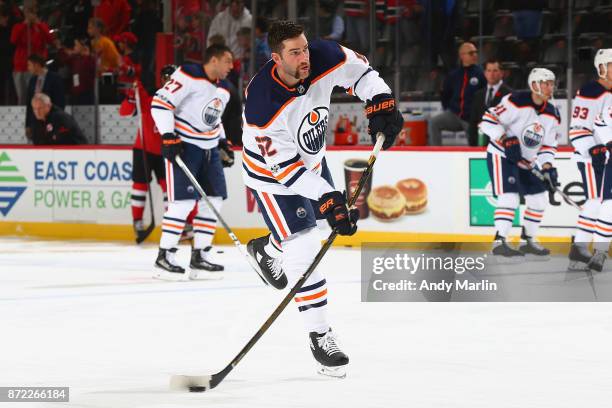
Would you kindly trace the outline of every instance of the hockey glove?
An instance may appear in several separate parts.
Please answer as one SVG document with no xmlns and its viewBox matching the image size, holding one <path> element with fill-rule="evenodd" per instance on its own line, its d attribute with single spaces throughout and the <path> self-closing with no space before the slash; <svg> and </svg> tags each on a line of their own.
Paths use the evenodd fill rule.
<svg viewBox="0 0 612 408">
<path fill-rule="evenodd" d="M 589 153 L 591 157 L 592 164 L 594 169 L 599 172 L 603 171 L 606 161 L 606 154 L 608 149 L 603 145 L 599 144 L 594 146 L 589 149 Z"/>
<path fill-rule="evenodd" d="M 521 153 L 521 148 L 519 139 L 516 137 L 507 137 L 502 140 L 502 144 L 505 149 L 505 155 L 508 161 L 514 164 L 518 164 L 522 160 Z"/>
<path fill-rule="evenodd" d="M 367 101 L 365 110 L 366 116 L 369 121 L 368 128 L 368 132 L 372 139 L 372 143 L 375 144 L 378 131 L 385 135 L 385 140 L 382 148 L 385 150 L 391 147 L 394 143 L 397 136 L 402 129 L 404 121 L 402 116 L 396 106 L 396 102 L 391 94 L 380 94 Z"/>
<path fill-rule="evenodd" d="M 223 168 L 230 167 L 234 164 L 234 152 L 231 148 L 231 146 L 225 137 L 221 139 L 219 139 L 219 151 Z"/>
<path fill-rule="evenodd" d="M 557 169 L 551 166 L 549 167 L 543 168 L 541 172 L 544 177 L 546 180 L 546 187 L 550 192 L 554 192 L 556 187 L 558 184 L 558 176 Z"/>
<path fill-rule="evenodd" d="M 340 235 L 353 235 L 357 230 L 357 221 L 359 218 L 359 209 L 349 209 L 347 205 L 346 196 L 339 191 L 333 191 L 322 195 L 318 202 L 319 206 L 319 213 L 326 218 L 331 228 L 335 230 Z"/>
<path fill-rule="evenodd" d="M 175 158 L 181 154 L 183 150 L 182 142 L 179 136 L 178 136 L 173 133 L 166 133 L 162 135 L 162 147 L 161 152 L 163 157 L 173 163 L 175 162 Z"/>
</svg>

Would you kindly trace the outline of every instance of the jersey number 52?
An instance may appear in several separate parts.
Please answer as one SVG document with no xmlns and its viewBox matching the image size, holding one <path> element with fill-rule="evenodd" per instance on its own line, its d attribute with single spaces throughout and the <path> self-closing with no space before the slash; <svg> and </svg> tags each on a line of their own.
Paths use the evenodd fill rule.
<svg viewBox="0 0 612 408">
<path fill-rule="evenodd" d="M 260 150 L 262 156 L 272 156 L 276 154 L 276 150 L 271 147 L 272 141 L 270 137 L 266 136 L 256 136 L 255 139 Z"/>
</svg>

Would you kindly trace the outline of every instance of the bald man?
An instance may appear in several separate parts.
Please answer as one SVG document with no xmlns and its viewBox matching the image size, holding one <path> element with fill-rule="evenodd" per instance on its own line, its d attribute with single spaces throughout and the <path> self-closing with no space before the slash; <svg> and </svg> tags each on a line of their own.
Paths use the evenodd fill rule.
<svg viewBox="0 0 612 408">
<path fill-rule="evenodd" d="M 445 80 L 441 96 L 441 102 L 444 111 L 430 119 L 429 124 L 429 145 L 441 145 L 442 140 L 441 136 L 442 130 L 455 131 L 467 131 L 468 127 L 472 101 L 474 93 L 486 86 L 486 80 L 482 69 L 478 64 L 478 51 L 475 45 L 469 42 L 465 42 L 459 47 L 458 54 L 461 63 L 460 67 L 450 72 Z"/>
</svg>

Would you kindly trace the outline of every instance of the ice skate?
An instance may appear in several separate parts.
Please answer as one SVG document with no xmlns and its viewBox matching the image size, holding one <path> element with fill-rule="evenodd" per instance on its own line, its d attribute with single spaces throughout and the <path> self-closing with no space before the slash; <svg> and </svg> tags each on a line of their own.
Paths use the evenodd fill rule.
<svg viewBox="0 0 612 408">
<path fill-rule="evenodd" d="M 572 243 L 568 257 L 569 261 L 568 271 L 575 272 L 581 272 L 589 270 L 589 266 L 588 265 L 591 260 L 592 256 L 585 242 L 584 244 Z"/>
<path fill-rule="evenodd" d="M 191 278 L 193 280 L 199 280 L 222 279 L 223 277 L 222 271 L 224 270 L 224 266 L 210 262 L 210 254 L 212 247 L 209 246 L 203 249 L 193 249 L 191 255 L 190 268 L 192 269 Z"/>
<path fill-rule="evenodd" d="M 505 238 L 500 236 L 496 233 L 491 253 L 496 261 L 500 264 L 506 264 L 519 263 L 524 261 L 525 257 L 523 253 L 509 246 Z"/>
<path fill-rule="evenodd" d="M 607 258 L 607 251 L 599 250 L 595 250 L 594 254 L 588 263 L 588 268 L 597 272 L 602 272 L 603 270 L 604 265 Z"/>
<path fill-rule="evenodd" d="M 310 341 L 310 347 L 314 357 L 320 365 L 318 373 L 322 375 L 337 378 L 346 378 L 345 366 L 349 363 L 349 359 L 347 355 L 341 351 L 338 345 L 334 334 L 330 328 L 326 333 L 322 334 L 315 332 L 309 333 Z"/>
<path fill-rule="evenodd" d="M 546 248 L 541 245 L 532 237 L 527 236 L 524 227 L 523 227 L 521 235 L 521 239 L 523 242 L 519 248 L 519 250 L 524 256 L 526 260 L 537 261 L 546 261 L 550 260 L 550 250 Z"/>
<path fill-rule="evenodd" d="M 259 266 L 259 270 L 257 271 L 263 281 L 268 285 L 272 286 L 277 289 L 282 290 L 287 286 L 288 280 L 282 269 L 280 258 L 274 258 L 269 256 L 265 251 L 265 245 L 269 242 L 270 233 L 266 236 L 254 239 L 249 241 L 247 245 L 248 254 L 253 257 Z"/>
<path fill-rule="evenodd" d="M 175 259 L 177 248 L 163 249 L 165 248 L 159 248 L 158 256 L 155 262 L 155 266 L 159 269 L 153 277 L 157 279 L 169 281 L 186 281 L 190 279 L 189 273 L 186 270 L 176 263 Z"/>
</svg>

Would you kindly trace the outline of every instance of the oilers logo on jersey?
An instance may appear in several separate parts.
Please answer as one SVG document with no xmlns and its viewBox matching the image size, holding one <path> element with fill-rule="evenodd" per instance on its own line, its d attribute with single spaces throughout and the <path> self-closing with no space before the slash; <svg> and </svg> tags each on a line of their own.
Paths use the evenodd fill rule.
<svg viewBox="0 0 612 408">
<path fill-rule="evenodd" d="M 543 126 L 539 123 L 532 123 L 525 128 L 522 133 L 522 137 L 523 145 L 528 148 L 536 148 L 540 146 L 544 137 L 544 130 Z"/>
<path fill-rule="evenodd" d="M 202 119 L 204 123 L 211 127 L 216 125 L 220 117 L 223 110 L 223 103 L 220 98 L 215 98 L 202 108 Z"/>
<path fill-rule="evenodd" d="M 315 108 L 304 116 L 298 129 L 298 143 L 301 149 L 307 153 L 315 155 L 322 149 L 325 143 L 325 137 L 329 116 L 329 109 L 326 107 L 320 106 Z"/>
</svg>

